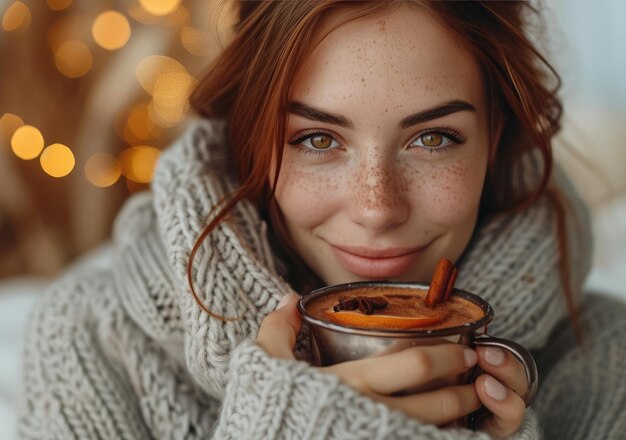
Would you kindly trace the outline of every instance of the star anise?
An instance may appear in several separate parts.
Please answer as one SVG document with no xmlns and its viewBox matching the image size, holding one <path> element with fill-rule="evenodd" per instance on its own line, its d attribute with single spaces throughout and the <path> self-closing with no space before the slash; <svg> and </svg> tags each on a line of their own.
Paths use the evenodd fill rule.
<svg viewBox="0 0 626 440">
<path fill-rule="evenodd" d="M 373 313 L 374 310 L 381 309 L 387 306 L 388 302 L 385 298 L 380 296 L 376 297 L 356 296 L 358 297 L 339 297 L 338 302 L 332 309 L 336 312 L 343 310 L 354 310 L 358 308 L 361 312 L 368 315 Z"/>
</svg>

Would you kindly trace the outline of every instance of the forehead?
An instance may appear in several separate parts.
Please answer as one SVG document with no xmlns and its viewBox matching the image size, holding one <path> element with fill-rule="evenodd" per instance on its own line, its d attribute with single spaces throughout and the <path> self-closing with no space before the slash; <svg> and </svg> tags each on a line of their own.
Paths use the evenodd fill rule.
<svg viewBox="0 0 626 440">
<path fill-rule="evenodd" d="M 407 7 L 401 7 L 394 10 L 357 19 L 340 25 L 323 39 L 299 73 L 294 85 L 292 98 L 312 105 L 317 105 L 350 115 L 357 120 L 360 112 L 374 109 L 382 112 L 393 113 L 400 109 L 402 114 L 426 108 L 456 99 L 462 99 L 480 107 L 484 97 L 481 72 L 478 63 L 468 50 L 461 45 L 455 36 L 426 13 Z M 334 26 L 341 17 L 332 15 L 319 31 Z"/>
</svg>

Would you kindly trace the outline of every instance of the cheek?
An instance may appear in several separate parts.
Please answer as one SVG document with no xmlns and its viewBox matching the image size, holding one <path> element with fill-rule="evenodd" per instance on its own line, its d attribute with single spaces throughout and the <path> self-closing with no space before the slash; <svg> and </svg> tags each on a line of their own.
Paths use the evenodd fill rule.
<svg viewBox="0 0 626 440">
<path fill-rule="evenodd" d="M 461 160 L 424 169 L 419 171 L 419 184 L 421 199 L 419 205 L 420 211 L 433 223 L 451 228 L 462 226 L 473 226 L 477 214 L 485 176 L 485 166 L 478 161 L 470 160 Z"/>
<path fill-rule="evenodd" d="M 315 172 L 299 169 L 286 162 L 282 167 L 276 189 L 276 199 L 289 227 L 301 229 L 311 229 L 320 224 L 337 211 L 337 207 L 341 205 L 340 182 L 332 172 L 315 171 Z"/>
</svg>

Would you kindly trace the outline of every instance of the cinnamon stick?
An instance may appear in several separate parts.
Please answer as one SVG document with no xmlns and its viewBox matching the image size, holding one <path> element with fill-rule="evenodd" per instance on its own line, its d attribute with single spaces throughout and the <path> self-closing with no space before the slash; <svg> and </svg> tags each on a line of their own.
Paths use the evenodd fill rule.
<svg viewBox="0 0 626 440">
<path fill-rule="evenodd" d="M 458 269 L 455 267 L 453 267 L 453 270 L 449 279 L 443 301 L 448 301 L 453 291 L 454 287 L 458 274 Z"/>
<path fill-rule="evenodd" d="M 452 262 L 442 257 L 437 265 L 432 279 L 430 285 L 427 296 L 425 300 L 425 305 L 429 307 L 433 307 L 442 302 L 445 301 L 446 292 L 447 292 L 450 279 L 455 268 Z"/>
</svg>

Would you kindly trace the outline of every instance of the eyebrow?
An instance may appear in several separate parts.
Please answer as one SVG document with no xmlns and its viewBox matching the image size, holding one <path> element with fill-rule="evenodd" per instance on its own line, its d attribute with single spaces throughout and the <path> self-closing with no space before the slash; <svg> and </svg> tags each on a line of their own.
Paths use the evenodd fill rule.
<svg viewBox="0 0 626 440">
<path fill-rule="evenodd" d="M 405 129 L 417 124 L 446 116 L 461 111 L 469 111 L 476 112 L 476 108 L 471 104 L 465 101 L 459 100 L 453 100 L 414 114 L 407 116 L 398 123 L 399 129 Z M 290 101 L 287 108 L 288 113 L 298 115 L 307 119 L 331 124 L 350 129 L 354 128 L 353 122 L 348 118 L 340 114 L 328 112 L 309 106 L 297 101 Z"/>
</svg>

